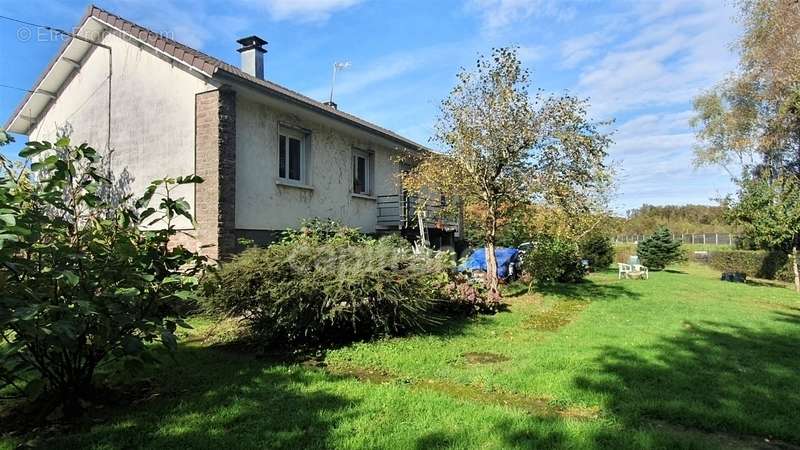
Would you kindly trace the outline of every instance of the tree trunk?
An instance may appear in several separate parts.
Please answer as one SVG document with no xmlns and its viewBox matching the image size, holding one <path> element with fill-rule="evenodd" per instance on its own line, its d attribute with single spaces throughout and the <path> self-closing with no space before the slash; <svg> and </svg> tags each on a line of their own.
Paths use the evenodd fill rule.
<svg viewBox="0 0 800 450">
<path fill-rule="evenodd" d="M 495 252 L 495 244 L 494 239 L 489 240 L 487 236 L 487 241 L 485 245 L 487 270 L 486 275 L 486 283 L 492 297 L 499 297 L 499 282 L 496 257 Z"/>
<path fill-rule="evenodd" d="M 798 268 L 798 256 L 797 245 L 795 244 L 792 248 L 792 265 L 794 273 L 794 283 L 796 292 L 800 293 L 800 271 Z"/>
<path fill-rule="evenodd" d="M 497 270 L 497 262 L 495 252 L 497 225 L 496 209 L 491 203 L 488 208 L 487 225 L 485 240 L 486 260 L 487 267 L 486 278 L 486 283 L 489 290 L 489 295 L 490 299 L 500 299 L 499 284 L 499 280 Z"/>
</svg>

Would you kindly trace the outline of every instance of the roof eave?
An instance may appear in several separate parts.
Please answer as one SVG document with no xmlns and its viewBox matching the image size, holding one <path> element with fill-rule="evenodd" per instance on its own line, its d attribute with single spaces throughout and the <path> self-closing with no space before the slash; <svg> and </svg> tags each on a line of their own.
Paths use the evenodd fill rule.
<svg viewBox="0 0 800 450">
<path fill-rule="evenodd" d="M 26 104 L 30 101 L 32 96 L 38 89 L 47 76 L 60 61 L 62 61 L 62 56 L 74 39 L 71 37 L 63 43 L 59 50 L 49 63 L 38 79 L 34 83 L 32 87 L 25 95 L 12 114 L 6 121 L 4 125 L 5 130 L 20 134 L 28 134 L 33 123 L 29 122 L 28 126 L 24 128 L 24 131 L 13 131 L 12 128 L 16 128 L 15 123 L 19 118 L 20 120 Z M 77 28 L 79 30 L 83 27 L 87 20 L 92 16 L 92 12 L 95 6 L 90 3 L 82 17 Z"/>
</svg>

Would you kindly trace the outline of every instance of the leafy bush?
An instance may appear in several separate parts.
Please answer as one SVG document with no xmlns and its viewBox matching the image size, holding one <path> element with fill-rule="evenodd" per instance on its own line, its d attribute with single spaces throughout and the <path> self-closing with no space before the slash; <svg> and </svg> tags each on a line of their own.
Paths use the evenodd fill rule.
<svg viewBox="0 0 800 450">
<path fill-rule="evenodd" d="M 581 262 L 575 244 L 571 242 L 552 237 L 543 236 L 536 239 L 533 248 L 525 253 L 522 259 L 522 271 L 530 278 L 532 282 L 537 284 L 557 282 L 575 283 L 581 281 L 586 274 L 586 270 Z"/>
<path fill-rule="evenodd" d="M 100 364 L 119 359 L 128 370 L 153 359 L 146 351 L 146 343 L 159 340 L 172 351 L 176 348 L 175 328 L 182 325 L 182 308 L 197 280 L 195 276 L 203 267 L 203 259 L 182 247 L 168 246 L 170 236 L 177 234 L 171 220 L 178 216 L 191 217 L 186 201 L 169 196 L 174 184 L 194 183 L 202 180 L 194 176 L 159 180 L 151 184 L 136 206 L 144 211 L 140 213 L 133 207 L 110 205 L 98 194 L 110 185 L 100 172 L 98 152 L 86 145 L 71 146 L 67 137 L 55 142 L 30 142 L 19 155 L 24 158 L 36 158 L 29 171 L 17 169 L 0 156 L 0 282 L 0 334 L 6 345 L 0 357 L 0 382 L 21 392 L 33 396 L 43 395 L 62 404 L 65 415 L 74 415 L 80 411 L 80 400 L 92 397 L 94 371 Z M 165 229 L 142 232 L 141 225 L 153 225 L 164 221 Z M 156 193 L 161 197 L 157 207 L 147 207 Z"/>
<path fill-rule="evenodd" d="M 445 296 L 448 301 L 443 305 L 446 312 L 464 313 L 468 315 L 481 313 L 486 314 L 492 314 L 498 312 L 501 306 L 500 298 L 492 296 L 485 283 L 461 273 L 451 273 L 449 282 L 444 286 L 442 290 Z"/>
<path fill-rule="evenodd" d="M 592 270 L 605 270 L 611 265 L 614 259 L 615 251 L 614 247 L 610 238 L 601 234 L 591 234 L 580 243 L 581 258 L 589 261 Z"/>
<path fill-rule="evenodd" d="M 651 235 L 638 244 L 637 253 L 642 264 L 653 270 L 661 270 L 670 264 L 679 261 L 683 258 L 683 253 L 681 250 L 681 242 L 673 240 L 670 231 L 665 227 L 660 227 Z"/>
<path fill-rule="evenodd" d="M 737 272 L 744 273 L 749 277 L 768 279 L 779 279 L 785 281 L 791 281 L 794 277 L 787 253 L 778 251 L 748 250 L 721 250 L 709 252 L 709 265 L 722 272 Z"/>
<path fill-rule="evenodd" d="M 448 283 L 453 264 L 446 254 L 431 256 L 413 254 L 409 249 L 396 247 L 387 240 L 377 240 L 353 233 L 351 229 L 343 228 L 319 231 L 304 227 L 300 230 L 287 232 L 283 240 L 264 249 L 248 249 L 220 268 L 213 281 L 207 285 L 207 306 L 213 310 L 243 318 L 257 336 L 272 344 L 317 343 L 380 335 L 391 335 L 414 329 L 423 329 L 439 322 L 441 318 L 436 312 L 438 303 L 445 298 L 441 291 Z"/>
<path fill-rule="evenodd" d="M 412 244 L 408 240 L 397 233 L 392 233 L 382 236 L 379 238 L 384 244 L 398 248 L 410 250 L 412 249 Z"/>
</svg>

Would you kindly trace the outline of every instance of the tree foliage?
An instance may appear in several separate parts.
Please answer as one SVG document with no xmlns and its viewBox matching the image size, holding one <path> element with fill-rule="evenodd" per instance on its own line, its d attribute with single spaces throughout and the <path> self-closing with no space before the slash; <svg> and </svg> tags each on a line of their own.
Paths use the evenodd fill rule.
<svg viewBox="0 0 800 450">
<path fill-rule="evenodd" d="M 556 282 L 576 283 L 582 280 L 586 273 L 586 269 L 580 260 L 580 256 L 574 243 L 561 239 L 548 236 L 541 236 L 536 238 L 532 248 L 523 255 L 522 262 L 522 270 L 531 280 L 531 284 L 546 284 Z"/>
<path fill-rule="evenodd" d="M 734 177 L 740 188 L 735 199 L 725 200 L 731 207 L 730 220 L 744 228 L 748 238 L 772 249 L 779 248 L 792 252 L 796 287 L 800 293 L 800 273 L 797 269 L 797 247 L 800 236 L 797 226 L 796 187 L 800 181 L 800 38 L 800 4 L 793 0 L 743 0 L 739 3 L 744 33 L 738 44 L 740 59 L 739 70 L 728 79 L 695 100 L 697 134 L 702 144 L 697 150 L 696 163 L 728 165 L 732 161 L 740 165 L 742 175 Z"/>
<path fill-rule="evenodd" d="M 745 235 L 754 240 L 761 248 L 778 249 L 791 253 L 793 270 L 795 274 L 795 288 L 800 293 L 800 278 L 797 265 L 798 247 L 800 243 L 800 179 L 791 175 L 780 175 L 773 178 L 765 176 L 753 177 L 742 180 L 737 198 L 730 203 L 729 218 L 741 226 Z"/>
<path fill-rule="evenodd" d="M 618 233 L 625 234 L 649 234 L 661 226 L 665 226 L 675 232 L 682 233 L 730 232 L 732 228 L 725 215 L 725 208 L 721 206 L 699 205 L 673 205 L 657 206 L 645 204 L 638 208 L 627 211 L 627 217 L 620 221 L 616 228 Z"/>
<path fill-rule="evenodd" d="M 665 227 L 660 227 L 651 235 L 638 244 L 637 253 L 643 265 L 654 270 L 661 270 L 671 263 L 679 261 L 683 256 L 680 242 L 672 239 L 671 231 Z"/>
<path fill-rule="evenodd" d="M 696 115 L 693 122 L 701 143 L 696 150 L 697 165 L 716 164 L 728 166 L 733 163 L 751 170 L 757 165 L 766 166 L 779 171 L 788 170 L 796 174 L 800 173 L 800 125 L 800 39 L 800 4 L 793 0 L 743 0 L 739 2 L 742 23 L 745 31 L 737 46 L 740 56 L 739 70 L 715 87 L 695 100 Z M 733 177 L 735 171 L 729 168 Z"/>
<path fill-rule="evenodd" d="M 176 348 L 175 328 L 184 325 L 181 318 L 204 260 L 182 247 L 170 247 L 169 238 L 178 232 L 171 221 L 179 215 L 191 218 L 186 200 L 171 198 L 170 191 L 173 185 L 200 182 L 195 176 L 156 180 L 136 203 L 113 207 L 98 194 L 108 182 L 98 166 L 100 155 L 86 144 L 71 146 L 68 137 L 54 142 L 30 142 L 20 153 L 21 157 L 34 159 L 29 169 L 16 169 L 7 159 L 0 159 L 3 171 L 0 175 L 0 336 L 6 345 L 0 349 L 0 382 L 32 397 L 43 396 L 62 405 L 66 414 L 79 413 L 81 399 L 91 399 L 95 369 L 117 359 L 130 371 L 153 358 L 147 352 L 147 343 L 159 341 L 172 351 Z M 159 230 L 143 231 L 142 226 L 160 224 Z"/>
<path fill-rule="evenodd" d="M 533 204 L 549 205 L 571 213 L 589 211 L 603 196 L 598 194 L 608 187 L 609 173 L 604 161 L 610 137 L 599 130 L 600 125 L 587 120 L 587 101 L 568 95 L 546 95 L 540 91 L 531 92 L 530 74 L 522 66 L 514 48 L 495 49 L 490 58 L 479 57 L 475 70 L 462 70 L 458 75 L 458 82 L 442 103 L 435 138 L 444 148 L 443 153 L 429 153 L 415 163 L 414 167 L 404 178 L 404 187 L 420 197 L 443 194 L 458 198 L 467 206 L 473 206 L 480 212 L 481 236 L 487 251 L 487 279 L 491 292 L 497 293 L 497 275 L 494 254 L 499 228 L 503 221 L 521 207 Z"/>
</svg>

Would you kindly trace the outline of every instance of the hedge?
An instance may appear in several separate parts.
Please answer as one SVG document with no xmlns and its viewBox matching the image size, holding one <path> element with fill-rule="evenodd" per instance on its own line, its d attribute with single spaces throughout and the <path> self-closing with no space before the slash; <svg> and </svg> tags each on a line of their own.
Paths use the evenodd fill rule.
<svg viewBox="0 0 800 450">
<path fill-rule="evenodd" d="M 739 272 L 744 273 L 749 277 L 786 281 L 793 281 L 793 271 L 787 254 L 779 251 L 741 250 L 720 250 L 709 252 L 709 265 L 714 268 L 723 272 Z"/>
</svg>

